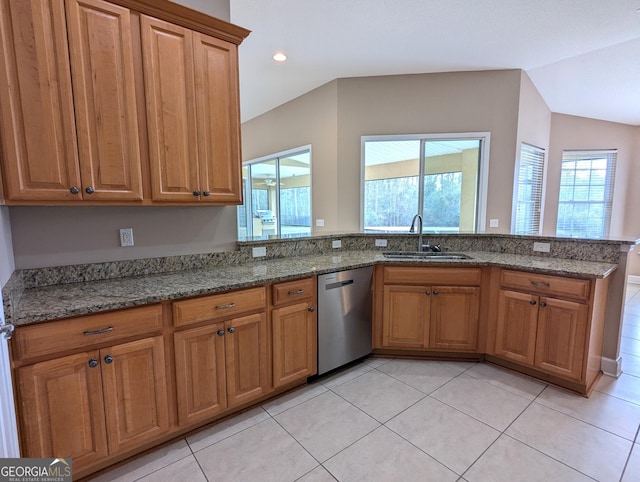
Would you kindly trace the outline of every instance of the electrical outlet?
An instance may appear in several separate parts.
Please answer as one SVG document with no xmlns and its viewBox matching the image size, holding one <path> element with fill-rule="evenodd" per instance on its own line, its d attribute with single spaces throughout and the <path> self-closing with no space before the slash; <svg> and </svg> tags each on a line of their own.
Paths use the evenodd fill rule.
<svg viewBox="0 0 640 482">
<path fill-rule="evenodd" d="M 318 227 L 323 227 L 325 225 L 324 220 L 325 219 L 316 219 L 315 224 Z"/>
<path fill-rule="evenodd" d="M 533 251 L 543 252 L 547 253 L 550 252 L 550 243 L 538 242 L 534 242 L 533 247 Z"/>
<path fill-rule="evenodd" d="M 130 247 L 134 246 L 134 243 L 133 232 L 132 228 L 123 228 L 119 230 L 120 238 L 120 246 L 123 247 Z"/>
<path fill-rule="evenodd" d="M 340 248 L 342 247 L 341 240 L 333 240 L 332 243 L 332 248 Z"/>
<path fill-rule="evenodd" d="M 499 227 L 499 219 L 497 219 L 493 218 L 495 219 L 490 219 L 490 223 L 489 224 L 490 228 L 495 228 Z"/>
<path fill-rule="evenodd" d="M 252 250 L 252 255 L 254 258 L 257 257 L 262 257 L 266 256 L 266 247 L 262 246 L 263 247 L 253 247 Z"/>
<path fill-rule="evenodd" d="M 387 247 L 388 243 L 386 239 L 376 239 L 375 242 L 375 246 L 378 247 Z"/>
</svg>

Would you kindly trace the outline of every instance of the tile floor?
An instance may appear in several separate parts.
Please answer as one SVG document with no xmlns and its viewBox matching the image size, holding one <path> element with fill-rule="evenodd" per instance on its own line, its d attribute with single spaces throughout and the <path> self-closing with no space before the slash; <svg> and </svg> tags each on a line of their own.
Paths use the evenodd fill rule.
<svg viewBox="0 0 640 482">
<path fill-rule="evenodd" d="M 278 481 L 438 481 L 625 481 L 640 481 L 640 285 L 628 285 L 621 347 L 624 373 L 619 379 L 603 376 L 589 400 L 489 364 L 479 363 L 424 361 L 370 358 L 355 366 L 284 395 L 99 476 L 95 481 Z"/>
</svg>

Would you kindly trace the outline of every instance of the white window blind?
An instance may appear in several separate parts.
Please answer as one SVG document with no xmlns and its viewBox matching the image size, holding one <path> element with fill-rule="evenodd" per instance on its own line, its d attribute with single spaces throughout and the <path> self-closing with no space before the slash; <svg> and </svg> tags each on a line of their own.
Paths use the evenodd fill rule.
<svg viewBox="0 0 640 482">
<path fill-rule="evenodd" d="M 538 235 L 540 231 L 541 210 L 545 152 L 544 149 L 523 143 L 521 147 L 519 166 L 516 187 L 514 191 L 514 219 L 512 230 L 514 234 L 525 235 Z"/>
<path fill-rule="evenodd" d="M 563 151 L 556 235 L 561 236 L 587 238 L 605 238 L 609 236 L 612 207 L 617 150 L 579 151 Z"/>
</svg>

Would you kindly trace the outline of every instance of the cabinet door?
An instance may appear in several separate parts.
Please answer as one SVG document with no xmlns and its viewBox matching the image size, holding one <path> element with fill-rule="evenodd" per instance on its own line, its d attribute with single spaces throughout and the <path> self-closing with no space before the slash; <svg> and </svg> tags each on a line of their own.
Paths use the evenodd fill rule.
<svg viewBox="0 0 640 482">
<path fill-rule="evenodd" d="M 100 351 L 109 446 L 111 454 L 136 447 L 155 438 L 168 430 L 168 415 L 166 375 L 163 340 L 161 335 L 118 345 Z"/>
<path fill-rule="evenodd" d="M 311 305 L 307 302 L 303 302 L 272 310 L 273 350 L 273 378 L 274 388 L 314 375 L 317 371 L 316 365 L 317 361 L 317 329 L 315 313 L 309 310 Z"/>
<path fill-rule="evenodd" d="M 228 406 L 230 407 L 241 404 L 259 397 L 267 393 L 269 389 L 267 341 L 267 326 L 265 313 L 259 313 L 230 320 L 225 323 L 226 330 L 225 339 L 226 367 Z"/>
<path fill-rule="evenodd" d="M 428 320 L 430 309 L 430 288 L 417 286 L 386 285 L 384 289 L 384 306 L 382 326 L 383 330 L 382 347 L 388 347 L 421 349 L 428 347 L 429 335 L 429 324 Z"/>
<path fill-rule="evenodd" d="M 495 355 L 528 365 L 533 365 L 534 361 L 538 310 L 538 298 L 533 295 L 500 289 L 496 332 Z"/>
<path fill-rule="evenodd" d="M 477 347 L 477 342 L 479 311 L 479 287 L 447 287 L 433 286 L 432 291 L 430 325 L 430 342 L 429 347 L 434 349 L 457 350 L 470 350 L 475 351 Z"/>
<path fill-rule="evenodd" d="M 100 365 L 97 352 L 82 353 L 39 363 L 18 369 L 18 387 L 21 403 L 21 423 L 23 439 L 23 448 L 22 455 L 28 457 L 72 457 L 74 469 L 80 469 L 94 463 L 107 456 L 107 445 Z"/>
<path fill-rule="evenodd" d="M 535 363 L 536 367 L 563 377 L 577 380 L 581 380 L 587 330 L 588 308 L 585 304 L 549 298 L 540 298 L 540 303 L 537 338 L 535 354 Z"/>
<path fill-rule="evenodd" d="M 192 31 L 182 27 L 143 15 L 141 19 L 141 28 L 145 90 L 147 98 L 147 116 L 152 196 L 153 200 L 176 201 L 193 201 L 199 199 L 199 187 L 196 114 L 194 92 L 193 53 Z"/>
<path fill-rule="evenodd" d="M 225 332 L 223 322 L 198 328 L 177 332 L 174 336 L 178 411 L 179 424 L 185 425 L 211 417 L 227 407 L 226 398 L 225 355 L 224 338 Z"/>
<path fill-rule="evenodd" d="M 79 169 L 64 7 L 64 3 L 58 1 L 14 0 L 0 0 L 0 30 L 2 54 L 0 62 L 0 107 L 2 143 L 2 164 L 4 168 L 5 194 L 9 201 L 79 200 L 80 176 Z M 77 188 L 76 195 L 70 191 L 73 187 Z"/>
<path fill-rule="evenodd" d="M 196 99 L 198 131 L 198 146 L 202 200 L 224 204 L 242 204 L 242 196 L 240 172 L 241 167 L 237 51 L 236 44 L 193 32 L 194 50 Z"/>
<path fill-rule="evenodd" d="M 70 52 L 83 196 L 87 200 L 142 200 L 142 191 L 140 151 L 134 75 L 131 18 L 129 10 L 101 0 L 66 0 Z"/>
</svg>

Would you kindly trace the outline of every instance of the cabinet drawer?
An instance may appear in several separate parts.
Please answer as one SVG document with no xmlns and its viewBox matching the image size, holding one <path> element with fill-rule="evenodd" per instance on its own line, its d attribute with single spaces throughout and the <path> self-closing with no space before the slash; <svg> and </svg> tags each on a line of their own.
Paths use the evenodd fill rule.
<svg viewBox="0 0 640 482">
<path fill-rule="evenodd" d="M 551 295 L 585 301 L 589 300 L 591 284 L 589 280 L 569 278 L 563 277 L 508 270 L 501 270 L 501 285 L 504 287 L 522 290 L 542 295 Z"/>
<path fill-rule="evenodd" d="M 386 267 L 383 268 L 383 276 L 385 284 L 399 283 L 406 284 L 417 284 L 422 285 L 427 284 L 450 285 L 479 285 L 481 278 L 481 268 L 475 268 L 432 267 L 418 267 L 396 266 Z"/>
<path fill-rule="evenodd" d="M 312 298 L 314 295 L 314 287 L 313 278 L 306 278 L 287 282 L 280 283 L 272 285 L 272 302 L 274 306 L 282 305 L 287 303 L 294 302 L 299 300 Z"/>
<path fill-rule="evenodd" d="M 266 290 L 263 285 L 262 287 L 248 289 L 235 291 L 177 302 L 173 302 L 173 321 L 175 326 L 183 326 L 210 320 L 215 320 L 232 316 L 242 313 L 260 309 L 266 307 Z"/>
<path fill-rule="evenodd" d="M 14 339 L 15 355 L 17 359 L 26 359 L 80 348 L 87 349 L 104 343 L 157 331 L 162 328 L 162 312 L 161 305 L 157 304 L 136 308 L 85 316 L 66 320 L 19 327 L 16 331 Z"/>
</svg>

